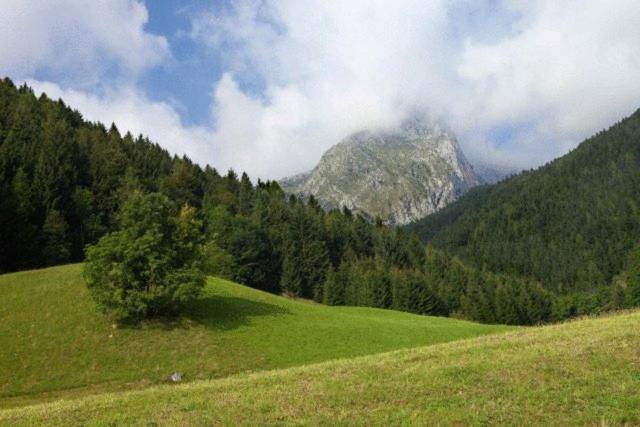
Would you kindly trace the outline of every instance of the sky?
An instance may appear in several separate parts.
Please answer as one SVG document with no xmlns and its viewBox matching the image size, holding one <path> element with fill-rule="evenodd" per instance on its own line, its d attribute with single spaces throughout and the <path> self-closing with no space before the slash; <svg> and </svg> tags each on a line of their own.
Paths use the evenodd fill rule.
<svg viewBox="0 0 640 427">
<path fill-rule="evenodd" d="M 416 110 L 446 123 L 456 134 L 465 154 L 471 161 L 505 169 L 533 168 L 573 149 L 580 141 L 640 108 L 640 3 L 636 0 L 304 0 L 185 0 L 3 0 L 0 18 L 0 73 L 70 105 L 90 121 L 114 122 L 121 131 L 147 135 L 174 154 L 185 155 L 202 165 L 209 164 L 223 172 L 229 169 L 248 172 L 252 178 L 275 179 L 312 169 L 325 150 L 356 130 L 394 127 Z"/>
</svg>

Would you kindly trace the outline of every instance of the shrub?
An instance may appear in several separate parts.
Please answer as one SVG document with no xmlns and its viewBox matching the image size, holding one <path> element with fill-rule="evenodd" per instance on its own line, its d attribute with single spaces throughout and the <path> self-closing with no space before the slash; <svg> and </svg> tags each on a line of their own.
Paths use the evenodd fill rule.
<svg viewBox="0 0 640 427">
<path fill-rule="evenodd" d="M 198 296 L 204 285 L 204 276 L 199 266 L 199 240 L 201 224 L 197 219 L 194 209 L 185 205 L 176 217 L 172 204 L 167 197 L 157 193 L 144 194 L 136 190 L 124 204 L 119 214 L 120 230 L 106 235 L 95 245 L 88 247 L 84 273 L 89 291 L 99 306 L 119 319 L 134 321 L 149 317 L 175 314 L 186 303 Z"/>
</svg>

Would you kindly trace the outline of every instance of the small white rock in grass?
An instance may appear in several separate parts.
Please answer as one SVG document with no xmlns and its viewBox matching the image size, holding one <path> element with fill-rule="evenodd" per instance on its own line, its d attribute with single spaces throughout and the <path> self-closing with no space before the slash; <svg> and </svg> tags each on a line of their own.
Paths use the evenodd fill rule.
<svg viewBox="0 0 640 427">
<path fill-rule="evenodd" d="M 178 383 L 182 381 L 182 373 L 178 372 L 175 372 L 170 376 L 170 380 L 175 383 Z"/>
</svg>

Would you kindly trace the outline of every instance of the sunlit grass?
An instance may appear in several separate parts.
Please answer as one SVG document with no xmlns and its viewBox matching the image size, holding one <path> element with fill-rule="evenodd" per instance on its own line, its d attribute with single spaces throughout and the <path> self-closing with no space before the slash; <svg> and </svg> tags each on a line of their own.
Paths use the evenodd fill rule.
<svg viewBox="0 0 640 427">
<path fill-rule="evenodd" d="M 109 394 L 0 412 L 0 422 L 16 425 L 28 425 L 44 423 L 79 425 L 88 423 L 102 425 L 138 424 L 153 425 L 266 425 L 270 424 L 337 425 L 639 425 L 640 419 L 640 312 L 593 319 L 586 319 L 559 325 L 536 328 L 425 347 L 288 369 L 250 374 L 241 374 L 226 378 L 174 386 L 157 386 L 146 390 L 117 394 Z"/>
<path fill-rule="evenodd" d="M 331 307 L 275 296 L 219 279 L 209 278 L 205 293 L 183 318 L 170 322 L 155 322 L 136 327 L 117 327 L 96 309 L 81 279 L 81 265 L 66 266 L 0 276 L 0 407 L 14 406 L 45 400 L 127 389 L 135 389 L 165 382 L 172 372 L 180 371 L 186 381 L 216 378 L 235 373 L 287 367 L 341 358 L 345 358 L 471 337 L 512 328 L 476 324 L 453 319 L 421 316 L 393 311 L 351 307 Z"/>
</svg>

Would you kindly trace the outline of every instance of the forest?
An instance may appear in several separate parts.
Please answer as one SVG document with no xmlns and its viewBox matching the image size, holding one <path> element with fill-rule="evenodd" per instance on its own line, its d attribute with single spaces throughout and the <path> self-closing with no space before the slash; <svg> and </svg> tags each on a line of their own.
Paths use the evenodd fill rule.
<svg viewBox="0 0 640 427">
<path fill-rule="evenodd" d="M 629 268 L 629 253 L 640 243 L 640 109 L 631 116 L 586 140 L 573 151 L 536 170 L 526 171 L 495 185 L 476 188 L 441 211 L 410 226 L 423 240 L 456 256 L 472 266 L 496 273 L 527 277 L 538 281 L 548 289 L 564 296 L 572 296 L 586 313 L 597 309 L 597 299 L 613 304 L 621 298 L 624 272 Z M 613 294 L 607 298 L 601 294 Z"/>
<path fill-rule="evenodd" d="M 625 287 L 608 286 L 614 275 L 620 272 L 638 229 L 638 147 L 606 142 L 610 140 L 622 141 L 640 131 L 640 115 L 593 139 L 568 157 L 546 167 L 544 174 L 527 172 L 495 187 L 481 188 L 415 229 L 434 244 L 425 247 L 413 231 L 368 220 L 345 209 L 325 212 L 312 197 L 306 200 L 286 195 L 275 181 L 253 183 L 246 174 L 237 175 L 232 169 L 222 174 L 209 166 L 201 167 L 185 157 L 173 156 L 143 136 L 124 135 L 115 127 L 85 121 L 78 112 L 44 95 L 37 97 L 28 86 L 16 87 L 8 78 L 0 82 L 0 240 L 0 273 L 84 261 L 86 248 L 124 228 L 128 218 L 144 218 L 127 204 L 133 196 L 144 203 L 159 203 L 165 215 L 178 217 L 189 211 L 197 230 L 189 233 L 198 248 L 199 268 L 206 274 L 227 278 L 264 291 L 316 300 L 331 305 L 355 305 L 397 309 L 421 314 L 448 315 L 490 323 L 536 324 L 580 314 L 626 306 L 630 303 Z M 569 197 L 592 185 L 596 185 L 590 198 Z M 580 167 L 586 161 L 600 161 L 594 172 Z M 532 194 L 555 195 L 553 199 L 536 198 L 538 205 L 529 201 Z M 589 289 L 588 298 L 572 291 Z M 542 224 L 542 214 L 549 215 L 549 225 Z M 566 209 L 555 209 L 554 200 Z M 550 262 L 559 257 L 567 262 Z"/>
</svg>

